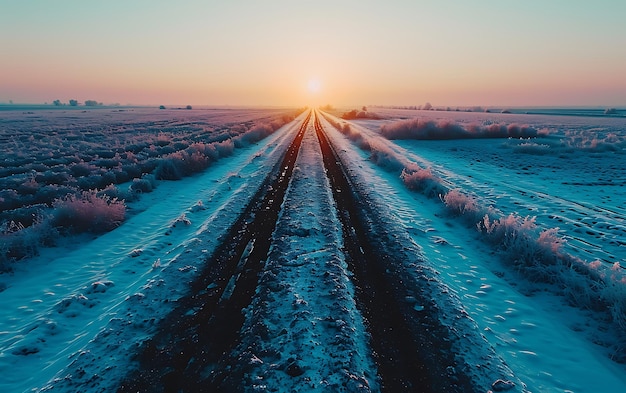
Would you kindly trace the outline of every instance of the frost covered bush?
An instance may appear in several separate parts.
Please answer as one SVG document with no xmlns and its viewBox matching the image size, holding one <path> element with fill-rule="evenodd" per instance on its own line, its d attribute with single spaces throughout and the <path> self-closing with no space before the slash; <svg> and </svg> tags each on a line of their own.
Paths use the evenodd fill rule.
<svg viewBox="0 0 626 393">
<path fill-rule="evenodd" d="M 136 199 L 136 195 L 128 190 L 122 190 L 118 187 L 112 184 L 111 184 L 101 190 L 97 190 L 97 197 L 101 198 L 105 197 L 111 199 L 124 200 L 122 201 L 128 202 Z"/>
<path fill-rule="evenodd" d="M 540 144 L 533 142 L 524 142 L 513 147 L 513 152 L 518 153 L 536 155 L 543 155 L 550 154 L 551 150 L 550 149 L 550 145 L 544 144 Z"/>
<path fill-rule="evenodd" d="M 155 177 L 160 180 L 177 180 L 205 170 L 213 162 L 233 154 L 235 148 L 240 148 L 260 141 L 270 135 L 289 121 L 293 120 L 292 116 L 283 115 L 271 120 L 267 123 L 254 125 L 247 131 L 244 125 L 230 127 L 227 140 L 208 142 L 195 142 L 190 144 L 180 141 L 174 141 L 169 137 L 162 135 L 157 140 L 162 146 L 157 155 L 162 157 L 156 161 Z"/>
<path fill-rule="evenodd" d="M 234 138 L 234 142 L 236 147 L 241 147 L 258 142 L 259 141 L 272 134 L 275 130 L 270 125 L 264 124 L 255 127 L 241 135 Z"/>
<path fill-rule="evenodd" d="M 466 194 L 457 188 L 441 195 L 440 199 L 453 214 L 464 218 L 471 223 L 475 223 L 476 227 L 485 237 L 487 241 L 500 247 L 519 270 L 538 280 L 552 280 L 546 272 L 551 269 L 545 269 L 545 265 L 554 265 L 557 258 L 561 255 L 560 251 L 564 241 L 558 234 L 558 228 L 540 231 L 536 224 L 536 217 L 521 217 L 515 214 L 502 215 L 491 207 L 482 207 L 477 198 Z"/>
<path fill-rule="evenodd" d="M 168 155 L 160 160 L 156 168 L 155 173 L 156 178 L 160 180 L 178 180 L 184 177 L 179 168 L 183 165 L 182 162 L 183 158 L 178 155 Z"/>
<path fill-rule="evenodd" d="M 478 230 L 483 233 L 487 241 L 499 247 L 504 253 L 505 259 L 521 274 L 533 282 L 541 282 L 553 284 L 561 284 L 566 281 L 572 281 L 571 273 L 577 276 L 580 272 L 575 271 L 573 264 L 578 263 L 573 259 L 560 251 L 565 241 L 562 237 L 558 236 L 558 228 L 552 228 L 545 230 L 541 230 L 536 226 L 535 217 L 522 217 L 512 214 L 495 218 L 486 213 L 482 220 L 477 223 Z"/>
<path fill-rule="evenodd" d="M 4 211 L 0 211 L 0 222 L 15 222 L 24 227 L 28 227 L 36 223 L 40 220 L 43 215 L 43 212 L 47 209 L 47 205 L 43 204 L 32 204 L 34 205 L 25 206 L 15 209 Z"/>
<path fill-rule="evenodd" d="M 452 189 L 441 198 L 445 205 L 454 213 L 458 215 L 467 215 L 469 214 L 474 215 L 480 212 L 477 201 L 476 197 L 469 196 L 463 193 L 458 189 Z"/>
<path fill-rule="evenodd" d="M 493 124 L 486 126 L 481 126 L 473 124 L 465 127 L 450 120 L 444 120 L 437 122 L 431 120 L 413 119 L 408 120 L 404 120 L 382 125 L 380 129 L 381 135 L 389 139 L 443 140 L 456 139 L 481 138 L 536 137 L 541 134 L 531 126 L 513 124 L 509 125 Z"/>
<path fill-rule="evenodd" d="M 409 165 L 402 170 L 400 177 L 405 186 L 409 189 L 414 191 L 418 191 L 428 196 L 433 196 L 443 192 L 443 186 L 440 179 L 433 174 L 431 168 L 421 168 L 413 164 L 414 165 Z"/>
<path fill-rule="evenodd" d="M 105 196 L 98 197 L 96 190 L 83 191 L 80 195 L 70 195 L 64 198 L 56 200 L 53 205 L 54 209 L 52 218 L 53 226 L 66 229 L 76 232 L 89 232 L 100 233 L 109 231 L 115 228 L 121 224 L 125 217 L 126 207 L 123 201 Z"/>
<path fill-rule="evenodd" d="M 39 189 L 40 185 L 34 180 L 36 179 L 31 178 L 25 182 L 20 185 L 19 186 L 17 190 L 20 194 L 25 195 L 31 195 L 37 193 Z"/>
<path fill-rule="evenodd" d="M 141 178 L 135 178 L 130 186 L 130 191 L 137 193 L 147 193 L 152 192 L 154 188 L 156 183 L 156 179 L 154 175 L 146 175 Z"/>
<path fill-rule="evenodd" d="M 59 172 L 59 170 L 65 171 L 64 167 L 56 167 L 55 171 L 48 169 L 42 172 L 38 172 L 35 176 L 35 181 L 41 185 L 39 186 L 48 185 L 69 185 L 75 181 L 72 175 L 64 172 Z"/>
<path fill-rule="evenodd" d="M 333 126 L 350 140 L 356 144 L 359 148 L 366 151 L 370 151 L 371 147 L 369 141 L 359 132 L 355 130 L 351 127 L 349 123 L 340 123 L 336 121 L 332 118 L 327 117 L 327 119 Z"/>
<path fill-rule="evenodd" d="M 158 179 L 165 180 L 177 180 L 195 173 L 201 172 L 209 166 L 210 162 L 209 158 L 203 154 L 197 151 L 190 154 L 188 151 L 177 151 L 163 157 L 156 168 L 155 174 Z"/>
<path fill-rule="evenodd" d="M 265 124 L 260 124 L 255 126 L 241 135 L 232 138 L 236 147 L 241 147 L 258 142 L 263 139 L 272 134 L 281 127 L 294 119 L 292 116 L 283 115 L 279 118 L 271 121 Z"/>
<path fill-rule="evenodd" d="M 485 241 L 494 245 L 501 251 L 505 261 L 518 273 L 530 281 L 550 284 L 554 291 L 566 298 L 573 306 L 607 314 L 610 320 L 622 333 L 626 335 L 626 276 L 619 263 L 613 265 L 610 269 L 606 269 L 600 261 L 589 263 L 562 251 L 565 239 L 559 235 L 559 228 L 540 229 L 537 225 L 534 217 L 521 217 L 515 214 L 503 215 L 491 207 L 484 208 L 475 197 L 464 194 L 461 190 L 455 189 L 439 197 L 451 212 L 474 223 Z M 626 362 L 626 358 L 619 350 L 613 355 L 617 360 Z M 626 345 L 625 340 L 617 345 Z"/>
<path fill-rule="evenodd" d="M 389 171 L 394 172 L 400 172 L 405 166 L 400 157 L 399 157 L 385 144 L 375 140 L 371 139 L 368 143 L 370 154 L 370 160 L 379 166 Z"/>
<path fill-rule="evenodd" d="M 165 180 L 177 180 L 205 170 L 210 164 L 212 160 L 200 151 L 191 151 L 185 150 L 183 151 L 179 151 L 169 154 L 161 159 L 155 171 L 156 179 Z"/>
<path fill-rule="evenodd" d="M 126 172 L 130 179 L 131 178 L 140 177 L 142 173 L 141 165 L 138 163 L 127 163 L 129 164 L 124 164 L 121 166 L 121 170 L 125 172 Z"/>
<path fill-rule="evenodd" d="M 381 117 L 374 113 L 370 112 L 366 110 L 359 111 L 355 109 L 344 113 L 341 117 L 344 119 L 348 120 L 363 119 L 370 119 L 377 120 Z"/>
<path fill-rule="evenodd" d="M 601 260 L 596 260 L 587 264 L 587 268 L 595 275 L 596 280 L 602 283 L 603 285 L 595 287 L 592 297 L 595 301 L 602 299 L 604 303 L 609 310 L 614 321 L 618 325 L 622 331 L 626 332 L 626 275 L 623 268 L 618 261 L 608 267 Z M 621 354 L 622 358 L 626 361 L 626 354 Z"/>
<path fill-rule="evenodd" d="M 40 213 L 31 225 L 26 227 L 19 222 L 11 221 L 5 221 L 0 224 L 0 272 L 11 270 L 10 263 L 23 259 L 33 257 L 39 254 L 39 249 L 44 246 L 50 246 L 54 245 L 58 236 L 56 229 L 51 227 L 49 219 Z"/>
<path fill-rule="evenodd" d="M 12 189 L 4 189 L 0 191 L 0 210 L 7 210 L 14 209 L 20 206 L 20 197 L 16 190 Z"/>
<path fill-rule="evenodd" d="M 240 135 L 238 135 L 232 138 L 235 147 L 243 147 L 260 141 L 273 134 L 277 130 L 294 119 L 293 116 L 284 115 L 272 120 L 268 123 L 256 125 L 247 131 Z"/>
<path fill-rule="evenodd" d="M 76 164 L 69 167 L 69 170 L 72 175 L 77 178 L 80 177 L 87 176 L 89 175 L 96 170 L 98 170 L 96 166 L 88 163 L 82 162 Z"/>
<path fill-rule="evenodd" d="M 507 136 L 514 138 L 533 138 L 538 136 L 538 131 L 532 127 L 525 125 L 512 124 L 507 126 Z"/>
<path fill-rule="evenodd" d="M 626 148 L 626 138 L 625 138 L 614 133 L 608 133 L 605 135 L 600 135 L 597 130 L 584 130 L 582 131 L 567 131 L 563 142 L 566 148 L 577 150 L 582 150 L 592 152 L 602 152 L 619 151 Z"/>
<path fill-rule="evenodd" d="M 107 172 L 97 175 L 93 175 L 82 177 L 77 180 L 77 186 L 82 190 L 86 191 L 92 189 L 100 189 L 104 188 L 110 184 L 114 184 L 116 181 L 115 175 L 111 172 Z"/>
<path fill-rule="evenodd" d="M 419 191 L 429 196 L 433 196 L 445 192 L 445 187 L 441 184 L 441 180 L 433 174 L 430 168 L 424 169 L 393 151 L 384 140 L 377 137 L 369 138 L 362 134 L 347 123 L 341 123 L 337 121 L 332 117 L 324 115 L 327 120 L 340 132 L 357 145 L 360 149 L 371 152 L 369 158 L 372 162 L 388 171 L 400 173 L 400 177 L 406 187 L 412 190 Z"/>
<path fill-rule="evenodd" d="M 411 120 L 404 120 L 382 125 L 380 129 L 381 135 L 388 139 L 434 139 L 438 133 L 438 127 L 434 121 L 425 121 L 418 119 Z M 439 134 L 441 138 L 444 135 Z"/>
<path fill-rule="evenodd" d="M 214 147 L 219 159 L 220 158 L 227 157 L 233 154 L 234 152 L 235 146 L 234 142 L 230 139 L 224 141 L 213 143 L 212 146 Z"/>
<path fill-rule="evenodd" d="M 533 218 L 511 215 L 493 220 L 487 215 L 477 226 L 487 237 L 489 241 L 500 245 L 505 253 L 506 258 L 518 272 L 532 281 L 553 284 L 569 301 L 574 306 L 608 314 L 612 322 L 621 332 L 626 333 L 626 278 L 619 263 L 613 264 L 610 269 L 601 269 L 602 264 L 599 260 L 588 264 L 578 258 L 562 252 L 565 240 L 558 235 L 558 227 L 539 231 Z M 621 361 L 626 361 L 622 354 Z"/>
</svg>

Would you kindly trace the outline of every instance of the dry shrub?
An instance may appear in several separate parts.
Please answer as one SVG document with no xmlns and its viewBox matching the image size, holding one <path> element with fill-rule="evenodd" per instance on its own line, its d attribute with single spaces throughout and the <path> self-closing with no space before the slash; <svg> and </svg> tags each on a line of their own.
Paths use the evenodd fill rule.
<svg viewBox="0 0 626 393">
<path fill-rule="evenodd" d="M 380 129 L 381 135 L 389 139 L 443 140 L 458 139 L 481 138 L 503 138 L 512 137 L 517 138 L 522 137 L 526 138 L 539 136 L 539 132 L 532 127 L 525 125 L 510 124 L 512 125 L 492 124 L 486 127 L 474 124 L 469 125 L 465 127 L 451 120 L 444 120 L 437 122 L 431 120 L 409 119 L 382 125 Z"/>
<path fill-rule="evenodd" d="M 513 147 L 513 152 L 534 155 L 543 155 L 550 154 L 551 150 L 549 145 L 545 144 L 540 144 L 533 142 L 525 142 Z"/>
<path fill-rule="evenodd" d="M 54 202 L 53 221 L 54 226 L 76 232 L 88 232 L 101 233 L 109 231 L 117 227 L 124 221 L 126 209 L 124 202 L 115 198 L 111 198 L 107 196 L 97 196 L 97 190 L 83 191 L 80 195 L 70 195 L 62 199 L 58 199 Z"/>
<path fill-rule="evenodd" d="M 454 189 L 445 194 L 442 199 L 445 205 L 456 214 L 462 215 L 471 213 L 475 213 L 479 211 L 477 202 L 476 198 L 467 195 L 463 193 L 458 189 Z"/>
<path fill-rule="evenodd" d="M 370 153 L 370 160 L 386 170 L 393 172 L 400 172 L 405 166 L 401 158 L 396 154 L 386 145 L 379 140 L 371 139 L 368 140 L 368 145 Z"/>
<path fill-rule="evenodd" d="M 417 191 L 421 192 L 427 196 L 435 195 L 442 190 L 442 185 L 439 178 L 435 176 L 430 168 L 420 168 L 411 165 L 403 169 L 400 177 L 407 188 L 413 191 Z"/>
<path fill-rule="evenodd" d="M 264 124 L 254 127 L 245 133 L 234 138 L 234 142 L 236 147 L 241 147 L 258 142 L 259 141 L 272 134 L 274 130 L 270 125 Z"/>
<path fill-rule="evenodd" d="M 59 235 L 57 230 L 51 227 L 49 219 L 40 212 L 34 221 L 30 226 L 26 227 L 20 222 L 10 221 L 6 221 L 0 224 L 0 272 L 9 271 L 12 269 L 10 263 L 38 255 L 41 247 L 54 246 Z"/>
<path fill-rule="evenodd" d="M 152 192 L 155 186 L 156 180 L 153 175 L 145 175 L 141 178 L 135 178 L 130 186 L 130 190 L 135 193 L 148 193 Z"/>
</svg>

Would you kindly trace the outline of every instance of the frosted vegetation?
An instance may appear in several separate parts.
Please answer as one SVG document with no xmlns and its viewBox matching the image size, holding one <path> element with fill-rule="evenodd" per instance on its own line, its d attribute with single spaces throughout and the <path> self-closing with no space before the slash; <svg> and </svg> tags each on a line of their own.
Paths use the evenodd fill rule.
<svg viewBox="0 0 626 393">
<path fill-rule="evenodd" d="M 407 188 L 441 202 L 450 215 L 456 217 L 477 231 L 483 241 L 498 250 L 504 263 L 531 285 L 549 290 L 567 299 L 568 303 L 581 309 L 596 312 L 601 320 L 605 320 L 616 329 L 612 345 L 612 357 L 619 361 L 626 361 L 623 351 L 626 340 L 626 276 L 619 262 L 608 264 L 598 259 L 584 260 L 565 251 L 566 238 L 557 227 L 543 227 L 537 224 L 535 216 L 522 216 L 517 213 L 500 211 L 493 201 L 483 199 L 457 186 L 453 179 L 403 155 L 388 140 L 400 139 L 441 140 L 483 138 L 505 138 L 501 148 L 520 154 L 547 155 L 557 158 L 573 154 L 602 154 L 608 151 L 623 155 L 626 150 L 626 139 L 624 135 L 602 129 L 576 129 L 552 133 L 547 129 L 538 130 L 528 125 L 492 123 L 482 124 L 461 124 L 452 120 L 414 119 L 386 122 L 379 126 L 360 127 L 326 114 L 326 120 L 362 150 L 368 153 L 371 161 L 386 170 L 397 174 Z M 607 179 L 608 184 L 614 185 L 613 179 Z M 379 132 L 369 131 L 377 127 Z"/>
<path fill-rule="evenodd" d="M 450 120 L 443 120 L 436 122 L 432 120 L 414 119 L 410 119 L 383 125 L 381 128 L 381 135 L 389 139 L 453 139 L 486 138 L 506 138 L 511 137 L 518 138 L 522 137 L 527 138 L 535 137 L 547 134 L 546 130 L 539 131 L 530 126 L 513 124 L 506 125 L 502 124 L 492 124 L 485 126 L 476 124 L 472 124 L 465 126 Z"/>
<path fill-rule="evenodd" d="M 97 234 L 109 231 L 123 223 L 127 214 L 127 204 L 137 199 L 141 193 L 150 193 L 162 180 L 177 180 L 203 171 L 216 161 L 232 154 L 234 150 L 258 142 L 292 120 L 300 111 L 291 110 L 225 111 L 229 114 L 221 119 L 219 110 L 208 115 L 216 121 L 207 121 L 207 111 L 163 112 L 147 114 L 138 110 L 115 110 L 104 116 L 101 109 L 95 115 L 88 111 L 30 113 L 17 119 L 8 115 L 0 121 L 0 141 L 3 145 L 0 162 L 0 271 L 11 270 L 11 263 L 36 255 L 41 246 L 54 246 L 62 236 L 88 232 Z"/>
</svg>

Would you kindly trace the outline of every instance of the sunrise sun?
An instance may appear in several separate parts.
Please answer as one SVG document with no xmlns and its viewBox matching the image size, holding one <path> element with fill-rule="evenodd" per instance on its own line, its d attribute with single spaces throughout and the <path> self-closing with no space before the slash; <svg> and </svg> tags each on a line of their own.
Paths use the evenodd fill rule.
<svg viewBox="0 0 626 393">
<path fill-rule="evenodd" d="M 309 92 L 314 93 L 315 93 L 319 92 L 321 88 L 321 84 L 319 80 L 317 79 L 310 79 L 308 82 L 308 88 Z"/>
</svg>

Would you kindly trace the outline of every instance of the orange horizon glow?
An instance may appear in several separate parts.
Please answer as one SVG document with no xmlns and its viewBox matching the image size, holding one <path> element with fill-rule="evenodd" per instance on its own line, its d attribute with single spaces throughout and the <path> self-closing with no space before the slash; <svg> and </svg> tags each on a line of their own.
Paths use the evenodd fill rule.
<svg viewBox="0 0 626 393">
<path fill-rule="evenodd" d="M 400 0 L 395 3 L 303 1 L 247 2 L 242 0 L 214 3 L 187 1 L 184 6 L 138 1 L 131 4 L 123 3 L 66 5 L 62 4 L 17 2 L 0 6 L 0 47 L 3 53 L 3 71 L 0 75 L 0 102 L 49 103 L 57 99 L 145 105 L 270 105 L 274 106 L 333 105 L 419 105 L 429 102 L 436 106 L 626 106 L 626 53 L 621 49 L 626 30 L 620 16 L 626 13 L 626 4 L 600 0 L 592 5 L 555 0 L 549 4 L 535 0 L 528 1 L 512 10 L 508 4 L 469 3 L 451 0 L 445 5 Z"/>
</svg>

